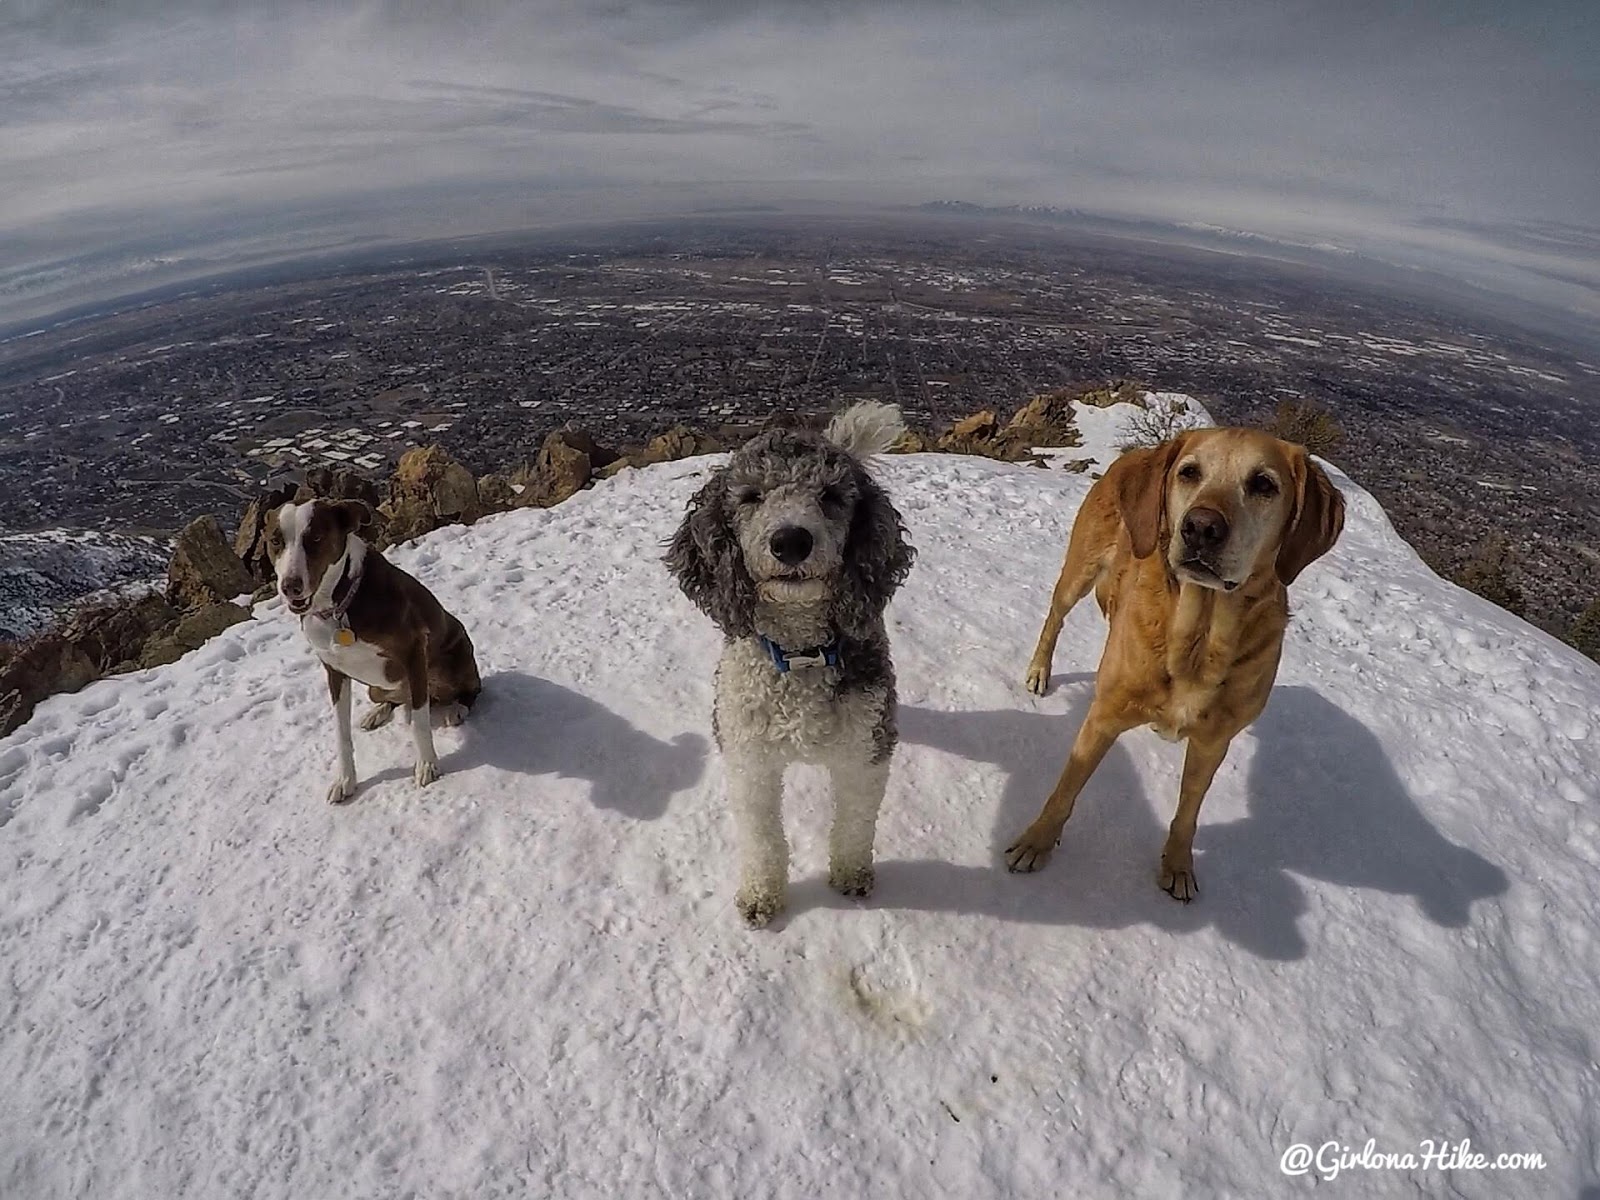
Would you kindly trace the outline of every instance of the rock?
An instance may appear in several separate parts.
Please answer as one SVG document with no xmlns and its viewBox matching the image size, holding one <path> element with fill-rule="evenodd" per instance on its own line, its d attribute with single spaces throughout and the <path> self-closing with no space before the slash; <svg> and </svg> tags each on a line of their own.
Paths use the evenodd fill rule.
<svg viewBox="0 0 1600 1200">
<path fill-rule="evenodd" d="M 574 442 L 573 435 L 566 431 L 556 431 L 546 438 L 530 471 L 526 472 L 523 490 L 516 500 L 517 507 L 551 507 L 564 501 L 588 484 L 592 474 L 592 465 L 588 453 Z"/>
<path fill-rule="evenodd" d="M 1055 447 L 1081 445 L 1081 435 L 1076 427 L 1076 419 L 1069 392 L 1064 389 L 1035 395 L 1013 415 L 1005 430 L 1005 436 L 1033 447 Z"/>
<path fill-rule="evenodd" d="M 21 644 L 0 670 L 0 736 L 5 736 L 27 721 L 40 701 L 50 695 L 76 691 L 98 677 L 100 672 L 79 647 L 68 640 L 59 632 L 50 631 Z"/>
<path fill-rule="evenodd" d="M 231 626 L 250 619 L 251 614 L 248 609 L 233 603 L 218 603 L 189 613 L 179 621 L 170 636 L 179 644 L 188 649 L 195 649 Z"/>
<path fill-rule="evenodd" d="M 958 421 L 936 440 L 935 448 L 943 452 L 980 455 L 1005 461 L 1035 460 L 1033 452 L 1036 447 L 1076 446 L 1081 442 L 1068 392 L 1058 391 L 1034 396 L 1002 427 L 994 410 L 986 409 Z"/>
<path fill-rule="evenodd" d="M 1144 409 L 1147 405 L 1142 384 L 1129 380 L 1118 380 L 1105 387 L 1083 389 L 1075 398 L 1081 403 L 1095 407 L 1105 408 L 1118 403 L 1128 403 Z"/>
<path fill-rule="evenodd" d="M 1026 457 L 1031 445 L 1030 440 L 1016 431 L 1000 429 L 997 414 L 992 410 L 983 410 L 957 422 L 936 440 L 935 448 L 941 452 L 975 455 L 1013 461 Z"/>
<path fill-rule="evenodd" d="M 1103 408 L 1109 407 L 1118 402 L 1115 393 L 1109 388 L 1091 388 L 1083 391 L 1076 398 L 1078 402 L 1092 407 Z"/>
<path fill-rule="evenodd" d="M 178 611 L 160 594 L 147 594 L 136 598 L 98 605 L 76 612 L 60 627 L 13 647 L 0 665 L 0 737 L 28 719 L 38 702 L 50 695 L 75 691 L 99 677 L 135 666 L 149 638 L 165 636 L 178 620 Z"/>
<path fill-rule="evenodd" d="M 336 469 L 324 466 L 310 469 L 292 497 L 298 503 L 318 498 L 341 500 L 351 499 L 363 501 L 373 513 L 372 522 L 356 531 L 367 541 L 376 544 L 385 544 L 385 522 L 381 507 L 384 497 L 379 484 L 364 474 L 347 468 Z"/>
<path fill-rule="evenodd" d="M 380 510 L 386 524 L 378 543 L 381 547 L 418 536 L 445 525 L 458 523 L 472 524 L 483 512 L 475 477 L 438 445 L 409 450 L 403 455 L 389 483 L 389 499 Z"/>
<path fill-rule="evenodd" d="M 292 498 L 298 503 L 315 498 L 362 500 L 375 511 L 384 498 L 378 483 L 362 473 L 346 468 L 332 468 L 324 466 L 307 470 L 304 482 L 300 484 Z"/>
<path fill-rule="evenodd" d="M 636 465 L 648 465 L 679 460 L 684 458 L 719 452 L 724 448 L 711 436 L 680 424 L 651 440 L 636 458 Z"/>
<path fill-rule="evenodd" d="M 146 669 L 170 664 L 179 660 L 190 648 L 181 643 L 173 636 L 169 634 L 151 639 L 142 650 L 136 664 L 137 669 Z"/>
<path fill-rule="evenodd" d="M 273 573 L 272 564 L 265 545 L 265 527 L 268 514 L 296 497 L 296 489 L 288 484 L 257 496 L 243 510 L 233 544 L 234 552 L 257 580 L 269 579 Z"/>
<path fill-rule="evenodd" d="M 619 452 L 602 445 L 589 433 L 581 429 L 567 428 L 560 431 L 565 444 L 588 455 L 592 469 L 598 470 L 608 465 L 620 457 Z"/>
<path fill-rule="evenodd" d="M 902 454 L 926 452 L 930 446 L 930 440 L 921 433 L 907 428 L 888 449 L 888 453 Z"/>
<path fill-rule="evenodd" d="M 181 614 L 160 594 L 149 594 L 132 600 L 116 602 L 82 610 L 72 616 L 61 629 L 63 636 L 78 648 L 99 673 L 109 673 L 115 664 L 137 658 L 144 644 L 150 637 L 167 629 L 177 622 Z"/>
<path fill-rule="evenodd" d="M 998 430 L 998 418 L 993 410 L 986 409 L 973 414 L 954 423 L 949 432 L 948 437 L 959 439 L 984 439 L 993 437 Z"/>
<path fill-rule="evenodd" d="M 696 430 L 684 425 L 679 425 L 654 438 L 643 447 L 624 451 L 602 464 L 591 463 L 597 478 L 610 478 L 624 470 L 719 452 L 726 448 L 720 440 L 712 434 Z M 766 428 L 792 427 L 796 424 L 793 418 L 778 416 L 766 422 Z"/>
<path fill-rule="evenodd" d="M 1092 467 L 1094 462 L 1093 458 L 1083 458 L 1081 459 L 1069 460 L 1061 464 L 1061 469 L 1070 473 L 1084 473 Z"/>
<path fill-rule="evenodd" d="M 509 480 L 504 476 L 496 474 L 488 474 L 478 478 L 478 491 L 480 504 L 486 514 L 506 511 L 516 505 L 518 494 Z"/>
<path fill-rule="evenodd" d="M 253 591 L 258 583 L 228 543 L 214 517 L 207 514 L 190 523 L 178 536 L 168 571 L 167 600 L 181 608 L 197 607 Z"/>
</svg>

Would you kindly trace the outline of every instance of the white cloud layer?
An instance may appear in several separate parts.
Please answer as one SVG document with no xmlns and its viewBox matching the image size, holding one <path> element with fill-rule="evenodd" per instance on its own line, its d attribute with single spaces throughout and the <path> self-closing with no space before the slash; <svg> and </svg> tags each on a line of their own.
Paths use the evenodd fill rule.
<svg viewBox="0 0 1600 1200">
<path fill-rule="evenodd" d="M 0 306 L 35 307 L 80 281 L 169 254 L 229 259 L 377 236 L 432 237 L 670 205 L 685 187 L 707 194 L 911 201 L 948 198 L 1085 207 L 1396 250 L 1430 266 L 1459 259 L 1543 286 L 1547 300 L 1583 310 L 1600 282 L 1600 23 L 1589 2 L 1520 6 L 1510 16 L 1468 3 L 1098 0 L 966 5 L 927 3 L 637 4 L 402 2 L 356 4 L 132 2 L 118 4 L 21 2 L 0 18 L 0 229 Z"/>
</svg>

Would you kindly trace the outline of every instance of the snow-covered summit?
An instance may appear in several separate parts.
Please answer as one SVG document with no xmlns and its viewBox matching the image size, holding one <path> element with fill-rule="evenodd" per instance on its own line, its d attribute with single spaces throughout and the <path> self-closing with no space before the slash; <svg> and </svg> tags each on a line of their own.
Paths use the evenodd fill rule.
<svg viewBox="0 0 1600 1200">
<path fill-rule="evenodd" d="M 404 729 L 357 735 L 362 789 L 347 809 L 323 804 L 334 751 L 323 678 L 290 619 L 272 603 L 178 663 L 51 699 L 0 750 L 0 1196 L 360 1196 L 1277 1195 L 1289 1188 L 1279 1160 L 1294 1142 L 1417 1152 L 1423 1138 L 1471 1139 L 1475 1152 L 1542 1152 L 1544 1172 L 1347 1171 L 1341 1195 L 1571 1196 L 1597 1180 L 1600 830 L 1600 667 L 1428 571 L 1368 496 L 1340 476 L 1350 507 L 1342 542 L 1300 579 L 1276 694 L 1216 777 L 1196 840 L 1202 896 L 1185 907 L 1156 889 L 1155 869 L 1183 751 L 1143 731 L 1124 736 L 1088 786 L 1056 857 L 1040 876 L 1007 876 L 998 852 L 1038 809 L 1087 705 L 1104 627 L 1090 603 L 1069 618 L 1049 697 L 1025 693 L 1022 675 L 1088 475 L 934 454 L 879 462 L 920 556 L 891 612 L 904 730 L 880 829 L 878 891 L 864 903 L 828 891 L 822 780 L 802 776 L 789 917 L 778 930 L 752 934 L 733 913 L 733 853 L 708 718 L 719 634 L 672 587 L 658 555 L 709 458 L 626 472 L 552 510 L 522 510 L 430 535 L 394 555 L 467 623 L 487 689 L 466 726 L 437 732 L 445 776 L 424 792 L 413 787 Z M 1109 454 L 1111 430 L 1077 453 Z"/>
</svg>

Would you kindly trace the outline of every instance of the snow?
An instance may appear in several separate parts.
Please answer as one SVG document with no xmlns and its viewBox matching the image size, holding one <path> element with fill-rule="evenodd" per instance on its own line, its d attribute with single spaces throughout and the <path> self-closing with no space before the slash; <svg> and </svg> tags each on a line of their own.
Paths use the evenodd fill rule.
<svg viewBox="0 0 1600 1200">
<path fill-rule="evenodd" d="M 921 555 L 891 614 L 904 728 L 879 835 L 879 889 L 862 903 L 825 888 L 826 806 L 818 775 L 802 772 L 787 816 L 795 857 L 788 919 L 756 934 L 735 916 L 732 843 L 708 721 L 718 634 L 671 586 L 657 555 L 712 458 L 625 472 L 551 510 L 526 509 L 433 534 L 393 554 L 462 617 L 476 641 L 487 690 L 466 726 L 436 732 L 445 776 L 419 792 L 402 724 L 356 737 L 362 788 L 348 808 L 323 804 L 335 754 L 322 673 L 276 601 L 179 662 L 51 699 L 0 750 L 0 1196 L 336 1196 L 1264 1196 L 1288 1190 L 1278 1159 L 1296 1141 L 1416 1152 L 1423 1138 L 1470 1139 L 1477 1152 L 1542 1152 L 1544 1172 L 1348 1171 L 1337 1195 L 1573 1196 L 1600 1175 L 1595 794 L 1600 780 L 1600 667 L 1428 572 L 1369 496 L 1339 476 L 1351 504 L 1344 540 L 1300 579 L 1277 693 L 1217 775 L 1196 838 L 1201 896 L 1184 907 L 1156 889 L 1156 860 L 1176 795 L 1181 750 L 1142 730 L 1124 737 L 1089 784 L 1056 857 L 1041 875 L 1015 878 L 998 867 L 1000 848 L 1036 814 L 1086 706 L 1103 633 L 1092 604 L 1070 616 L 1049 697 L 1029 697 L 1021 680 L 1087 474 L 921 454 L 879 464 Z"/>
<path fill-rule="evenodd" d="M 1164 411 L 1179 405 L 1178 428 L 1213 424 L 1209 414 L 1198 401 L 1182 393 L 1146 391 L 1143 408 L 1129 403 L 1115 403 L 1102 407 L 1071 402 L 1081 443 L 1077 446 L 1061 448 L 1035 448 L 1034 453 L 1054 467 L 1070 465 L 1085 458 L 1091 460 L 1093 472 L 1100 472 L 1120 454 L 1124 445 L 1137 439 L 1132 436 L 1128 424 L 1148 410 Z"/>
<path fill-rule="evenodd" d="M 42 630 L 67 609 L 89 602 L 150 590 L 164 575 L 168 553 L 166 543 L 156 538 L 83 530 L 53 529 L 26 533 L 0 531 L 0 641 L 20 640 Z"/>
</svg>

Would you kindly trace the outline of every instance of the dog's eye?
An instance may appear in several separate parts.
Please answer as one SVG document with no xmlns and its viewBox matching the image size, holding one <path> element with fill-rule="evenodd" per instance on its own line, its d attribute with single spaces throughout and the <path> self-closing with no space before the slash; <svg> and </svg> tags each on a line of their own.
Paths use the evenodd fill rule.
<svg viewBox="0 0 1600 1200">
<path fill-rule="evenodd" d="M 1201 470 L 1197 464 L 1192 462 L 1186 464 L 1180 468 L 1177 474 L 1180 479 L 1186 482 L 1197 482 L 1201 477 Z"/>
<path fill-rule="evenodd" d="M 745 487 L 738 490 L 736 494 L 736 502 L 741 505 L 751 505 L 761 502 L 762 494 L 758 489 L 751 487 Z"/>
<path fill-rule="evenodd" d="M 1276 495 L 1279 489 L 1275 480 L 1268 474 L 1258 472 L 1250 477 L 1247 483 L 1247 490 L 1252 497 L 1269 498 Z"/>
<path fill-rule="evenodd" d="M 846 502 L 845 495 L 841 489 L 831 486 L 824 489 L 821 495 L 821 502 L 824 507 L 836 510 L 842 508 Z"/>
</svg>

